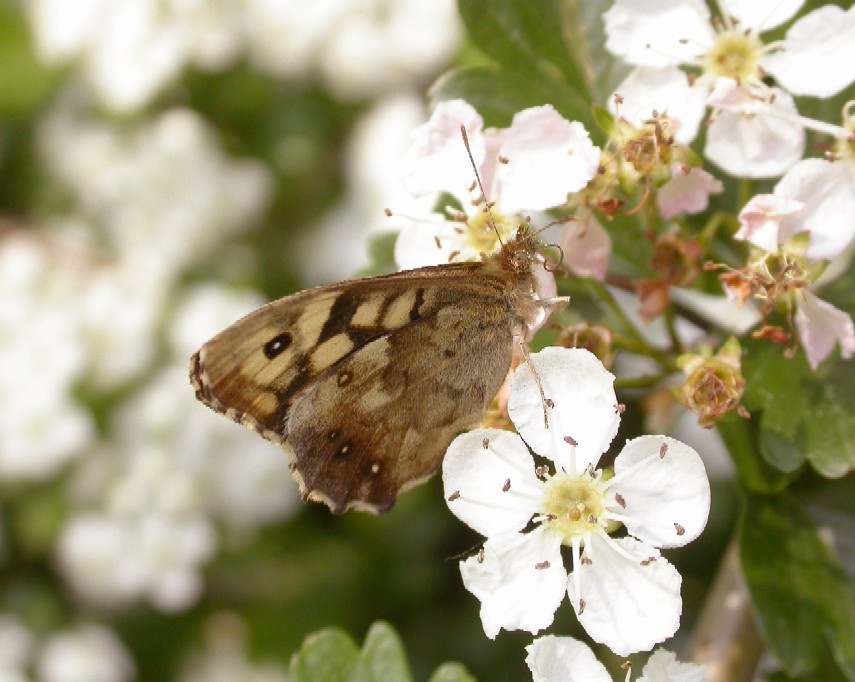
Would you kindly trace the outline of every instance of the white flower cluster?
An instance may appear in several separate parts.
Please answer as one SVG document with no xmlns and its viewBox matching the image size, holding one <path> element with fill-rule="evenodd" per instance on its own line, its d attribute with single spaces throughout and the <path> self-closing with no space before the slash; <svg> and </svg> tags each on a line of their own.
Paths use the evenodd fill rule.
<svg viewBox="0 0 855 682">
<path fill-rule="evenodd" d="M 70 629 L 52 633 L 40 640 L 16 618 L 9 616 L 0 616 L 0 678 L 5 682 L 27 682 L 32 679 L 38 682 L 130 682 L 135 676 L 134 664 L 124 646 L 114 633 L 105 627 L 88 623 L 80 623 Z"/>
<path fill-rule="evenodd" d="M 799 117 L 792 95 L 831 97 L 855 81 L 855 9 L 828 5 L 817 8 L 791 24 L 784 40 L 764 45 L 760 34 L 788 23 L 803 5 L 803 0 L 720 0 L 720 23 L 712 23 L 708 5 L 702 0 L 657 0 L 641 3 L 630 0 L 617 0 L 604 16 L 608 50 L 636 67 L 615 91 L 621 95 L 620 114 L 636 124 L 650 118 L 654 111 L 667 116 L 677 140 L 689 144 L 697 134 L 707 106 L 716 110 L 707 127 L 705 156 L 732 175 L 744 177 L 767 177 L 780 175 L 801 158 L 805 147 L 804 120 Z M 770 87 L 762 81 L 769 73 L 782 87 Z M 678 67 L 687 66 L 698 72 L 691 77 Z M 611 97 L 612 110 L 618 106 Z"/>
<path fill-rule="evenodd" d="M 59 564 L 74 590 L 87 601 L 114 607 L 147 598 L 156 608 L 168 611 L 183 610 L 198 601 L 203 585 L 200 571 L 218 548 L 217 525 L 242 533 L 291 514 L 299 500 L 284 457 L 277 447 L 199 406 L 187 384 L 186 359 L 206 336 L 259 304 L 257 297 L 242 297 L 209 287 L 191 292 L 185 303 L 176 310 L 171 336 L 174 364 L 164 369 L 117 409 L 109 428 L 109 439 L 98 452 L 81 462 L 72 476 L 71 489 L 79 510 L 65 524 L 58 547 Z"/>
<path fill-rule="evenodd" d="M 95 121 L 85 115 L 83 106 L 70 92 L 41 123 L 40 145 L 46 166 L 72 198 L 74 210 L 71 218 L 64 216 L 58 226 L 78 233 L 88 231 L 89 240 L 98 237 L 134 275 L 134 279 L 149 282 L 169 281 L 188 266 L 204 260 L 226 238 L 246 229 L 266 211 L 272 188 L 272 176 L 264 165 L 251 159 L 230 159 L 220 150 L 212 130 L 200 115 L 187 109 L 173 109 L 160 114 L 151 121 L 129 130 L 113 123 Z"/>
<path fill-rule="evenodd" d="M 551 106 L 535 107 L 519 112 L 508 129 L 484 128 L 481 116 L 464 100 L 451 100 L 437 104 L 429 121 L 413 131 L 411 147 L 403 163 L 402 178 L 404 184 L 414 196 L 429 196 L 447 192 L 459 202 L 459 208 L 448 208 L 445 214 L 400 219 L 395 254 L 397 262 L 402 269 L 444 263 L 450 260 L 473 260 L 497 249 L 500 240 L 512 236 L 530 211 L 541 211 L 565 204 L 569 194 L 585 187 L 599 169 L 600 153 L 581 123 L 567 121 Z M 609 236 L 589 212 L 580 212 L 579 219 L 568 223 L 563 229 L 560 240 L 565 252 L 564 264 L 578 276 L 603 277 L 612 248 Z M 486 196 L 482 200 L 462 138 L 461 127 L 465 128 L 474 164 L 483 183 Z M 555 278 L 539 269 L 541 296 L 554 295 Z M 491 214 L 485 214 L 483 200 L 491 202 Z"/>
<path fill-rule="evenodd" d="M 245 53 L 253 67 L 270 75 L 292 78 L 320 77 L 337 97 L 356 98 L 378 95 L 435 73 L 451 58 L 461 38 L 454 1 L 389 0 L 320 0 L 309 5 L 298 0 L 96 0 L 71 3 L 60 0 L 29 0 L 27 5 L 40 56 L 49 64 L 62 64 L 76 59 L 84 76 L 103 103 L 117 110 L 141 109 L 191 65 L 210 72 L 227 68 Z"/>
</svg>

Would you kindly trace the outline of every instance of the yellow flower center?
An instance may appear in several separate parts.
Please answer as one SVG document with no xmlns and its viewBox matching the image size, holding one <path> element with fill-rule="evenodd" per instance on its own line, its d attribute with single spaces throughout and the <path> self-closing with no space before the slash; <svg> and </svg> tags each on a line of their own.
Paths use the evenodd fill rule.
<svg viewBox="0 0 855 682">
<path fill-rule="evenodd" d="M 760 77 L 759 61 L 762 49 L 762 44 L 755 35 L 742 31 L 732 30 L 719 33 L 712 49 L 707 53 L 705 61 L 705 71 L 716 77 L 726 77 L 734 79 L 739 83 L 746 83 L 753 77 Z"/>
<path fill-rule="evenodd" d="M 600 485 L 601 477 L 593 478 L 589 475 L 573 476 L 562 473 L 558 473 L 548 480 L 544 503 L 545 523 L 556 532 L 560 533 L 568 545 L 571 538 L 595 531 L 601 527 L 600 520 L 604 510 L 603 499 L 603 492 Z"/>
<path fill-rule="evenodd" d="M 505 215 L 493 210 L 489 213 L 480 208 L 474 215 L 469 215 L 465 221 L 465 231 L 464 242 L 466 246 L 473 251 L 475 255 L 482 253 L 488 254 L 497 251 L 501 245 L 497 236 L 497 228 L 503 242 L 509 241 L 515 233 L 522 220 L 516 215 Z"/>
</svg>

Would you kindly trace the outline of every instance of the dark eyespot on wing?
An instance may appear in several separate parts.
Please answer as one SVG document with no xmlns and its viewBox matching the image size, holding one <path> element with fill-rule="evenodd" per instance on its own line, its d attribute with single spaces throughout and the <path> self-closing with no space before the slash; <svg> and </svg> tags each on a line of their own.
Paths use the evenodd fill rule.
<svg viewBox="0 0 855 682">
<path fill-rule="evenodd" d="M 288 332 L 284 332 L 269 340 L 264 346 L 263 349 L 264 354 L 268 359 L 272 360 L 289 348 L 293 340 L 291 334 Z"/>
</svg>

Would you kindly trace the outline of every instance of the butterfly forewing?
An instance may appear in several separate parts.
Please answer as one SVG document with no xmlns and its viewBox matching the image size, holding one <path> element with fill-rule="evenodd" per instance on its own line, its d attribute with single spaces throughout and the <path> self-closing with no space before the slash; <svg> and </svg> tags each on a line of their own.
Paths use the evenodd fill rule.
<svg viewBox="0 0 855 682">
<path fill-rule="evenodd" d="M 205 344 L 191 360 L 191 380 L 201 401 L 281 445 L 291 458 L 293 471 L 305 496 L 322 501 L 338 512 L 353 508 L 378 512 L 389 510 L 399 492 L 424 480 L 436 470 L 452 437 L 479 419 L 499 388 L 511 362 L 513 337 L 524 321 L 514 306 L 520 282 L 511 273 L 484 263 L 462 263 L 427 268 L 317 288 L 276 301 L 248 315 Z"/>
</svg>

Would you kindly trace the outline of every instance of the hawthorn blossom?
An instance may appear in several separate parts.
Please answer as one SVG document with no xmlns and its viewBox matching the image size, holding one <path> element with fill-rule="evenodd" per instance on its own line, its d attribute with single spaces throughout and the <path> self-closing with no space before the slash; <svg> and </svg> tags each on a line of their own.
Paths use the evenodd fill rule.
<svg viewBox="0 0 855 682">
<path fill-rule="evenodd" d="M 718 111 L 709 125 L 705 155 L 730 174 L 747 177 L 778 176 L 801 157 L 804 147 L 804 131 L 791 94 L 830 98 L 855 81 L 855 43 L 850 39 L 855 27 L 855 7 L 847 10 L 831 5 L 817 8 L 791 25 L 784 40 L 764 45 L 759 35 L 790 20 L 804 3 L 800 0 L 721 0 L 721 17 L 712 22 L 709 9 L 704 0 L 657 0 L 641 3 L 630 0 L 617 0 L 604 16 L 608 49 L 637 67 L 617 89 L 624 100 L 623 110 L 632 118 L 649 118 L 653 109 L 671 116 L 683 142 L 690 142 L 704 113 L 704 102 Z M 680 69 L 679 64 L 698 70 L 700 75 L 691 77 Z M 767 73 L 774 77 L 779 87 L 771 87 L 764 83 Z"/>
<path fill-rule="evenodd" d="M 726 277 L 726 289 L 729 295 L 744 299 L 753 291 L 766 299 L 766 307 L 770 308 L 778 298 L 787 297 L 787 302 L 796 309 L 794 323 L 809 363 L 814 370 L 829 356 L 838 343 L 844 360 L 855 356 L 855 326 L 849 314 L 818 298 L 811 290 L 811 280 L 807 273 L 811 270 L 810 256 L 817 253 L 830 257 L 838 255 L 851 239 L 851 226 L 848 233 L 841 234 L 837 226 L 814 221 L 810 223 L 815 229 L 807 228 L 802 215 L 807 204 L 783 193 L 795 185 L 797 181 L 785 178 L 776 186 L 774 194 L 758 195 L 752 198 L 739 214 L 741 229 L 734 235 L 734 239 L 749 241 L 761 250 L 761 254 L 742 270 Z M 808 174 L 815 168 L 812 164 Z M 810 188 L 814 183 L 805 183 Z"/>
<path fill-rule="evenodd" d="M 528 654 L 526 662 L 532 673 L 533 682 L 612 682 L 612 678 L 603 664 L 598 661 L 589 647 L 583 643 L 570 637 L 545 636 L 534 640 L 532 644 L 526 647 Z M 653 652 L 642 670 L 642 675 L 636 682 L 704 682 L 704 668 L 695 664 L 679 662 L 673 653 L 660 648 Z M 626 682 L 630 682 L 631 666 L 625 678 Z"/>
<path fill-rule="evenodd" d="M 680 574 L 659 552 L 659 548 L 682 546 L 698 536 L 706 524 L 710 499 L 709 485 L 700 456 L 689 446 L 665 436 L 644 436 L 628 441 L 614 463 L 614 476 L 594 467 L 618 431 L 620 409 L 612 386 L 614 378 L 589 350 L 548 347 L 530 358 L 544 390 L 544 402 L 529 365 L 520 365 L 512 379 L 508 413 L 519 433 L 483 428 L 459 436 L 448 448 L 443 464 L 443 480 L 449 507 L 455 515 L 487 538 L 480 553 L 460 563 L 465 587 L 482 601 L 481 616 L 486 635 L 493 639 L 501 629 L 537 632 L 548 626 L 566 592 L 587 634 L 622 656 L 648 649 L 677 632 L 681 613 Z M 529 449 L 553 463 L 554 472 L 535 464 Z M 572 558 L 572 569 L 568 577 L 561 549 L 566 546 Z M 614 539 L 608 534 L 623 526 L 629 533 Z"/>
<path fill-rule="evenodd" d="M 701 168 L 696 168 L 673 163 L 671 179 L 658 189 L 656 196 L 657 206 L 661 215 L 667 221 L 681 213 L 696 214 L 705 211 L 708 207 L 710 195 L 723 192 L 723 184 L 709 173 Z"/>
<path fill-rule="evenodd" d="M 38 678 L 41 682 L 128 682 L 135 677 L 135 666 L 126 648 L 114 633 L 105 627 L 89 623 L 80 623 L 72 629 L 51 634 L 42 645 L 37 664 Z"/>
<path fill-rule="evenodd" d="M 482 117 L 463 99 L 439 103 L 428 122 L 414 130 L 412 147 L 404 162 L 402 179 L 407 189 L 416 196 L 445 192 L 455 198 L 462 208 L 447 210 L 448 216 L 436 214 L 404 224 L 396 244 L 395 257 L 402 269 L 444 263 L 450 260 L 475 260 L 482 254 L 497 250 L 499 239 L 506 240 L 515 234 L 527 211 L 538 211 L 565 204 L 569 193 L 582 189 L 594 176 L 599 166 L 600 150 L 594 146 L 581 122 L 568 122 L 549 105 L 530 108 L 517 113 L 508 129 L 484 128 Z M 484 210 L 484 198 L 477 186 L 461 133 L 461 126 L 465 127 L 471 152 L 491 208 L 489 213 Z M 595 222 L 588 225 L 592 235 L 604 233 Z"/>
</svg>

